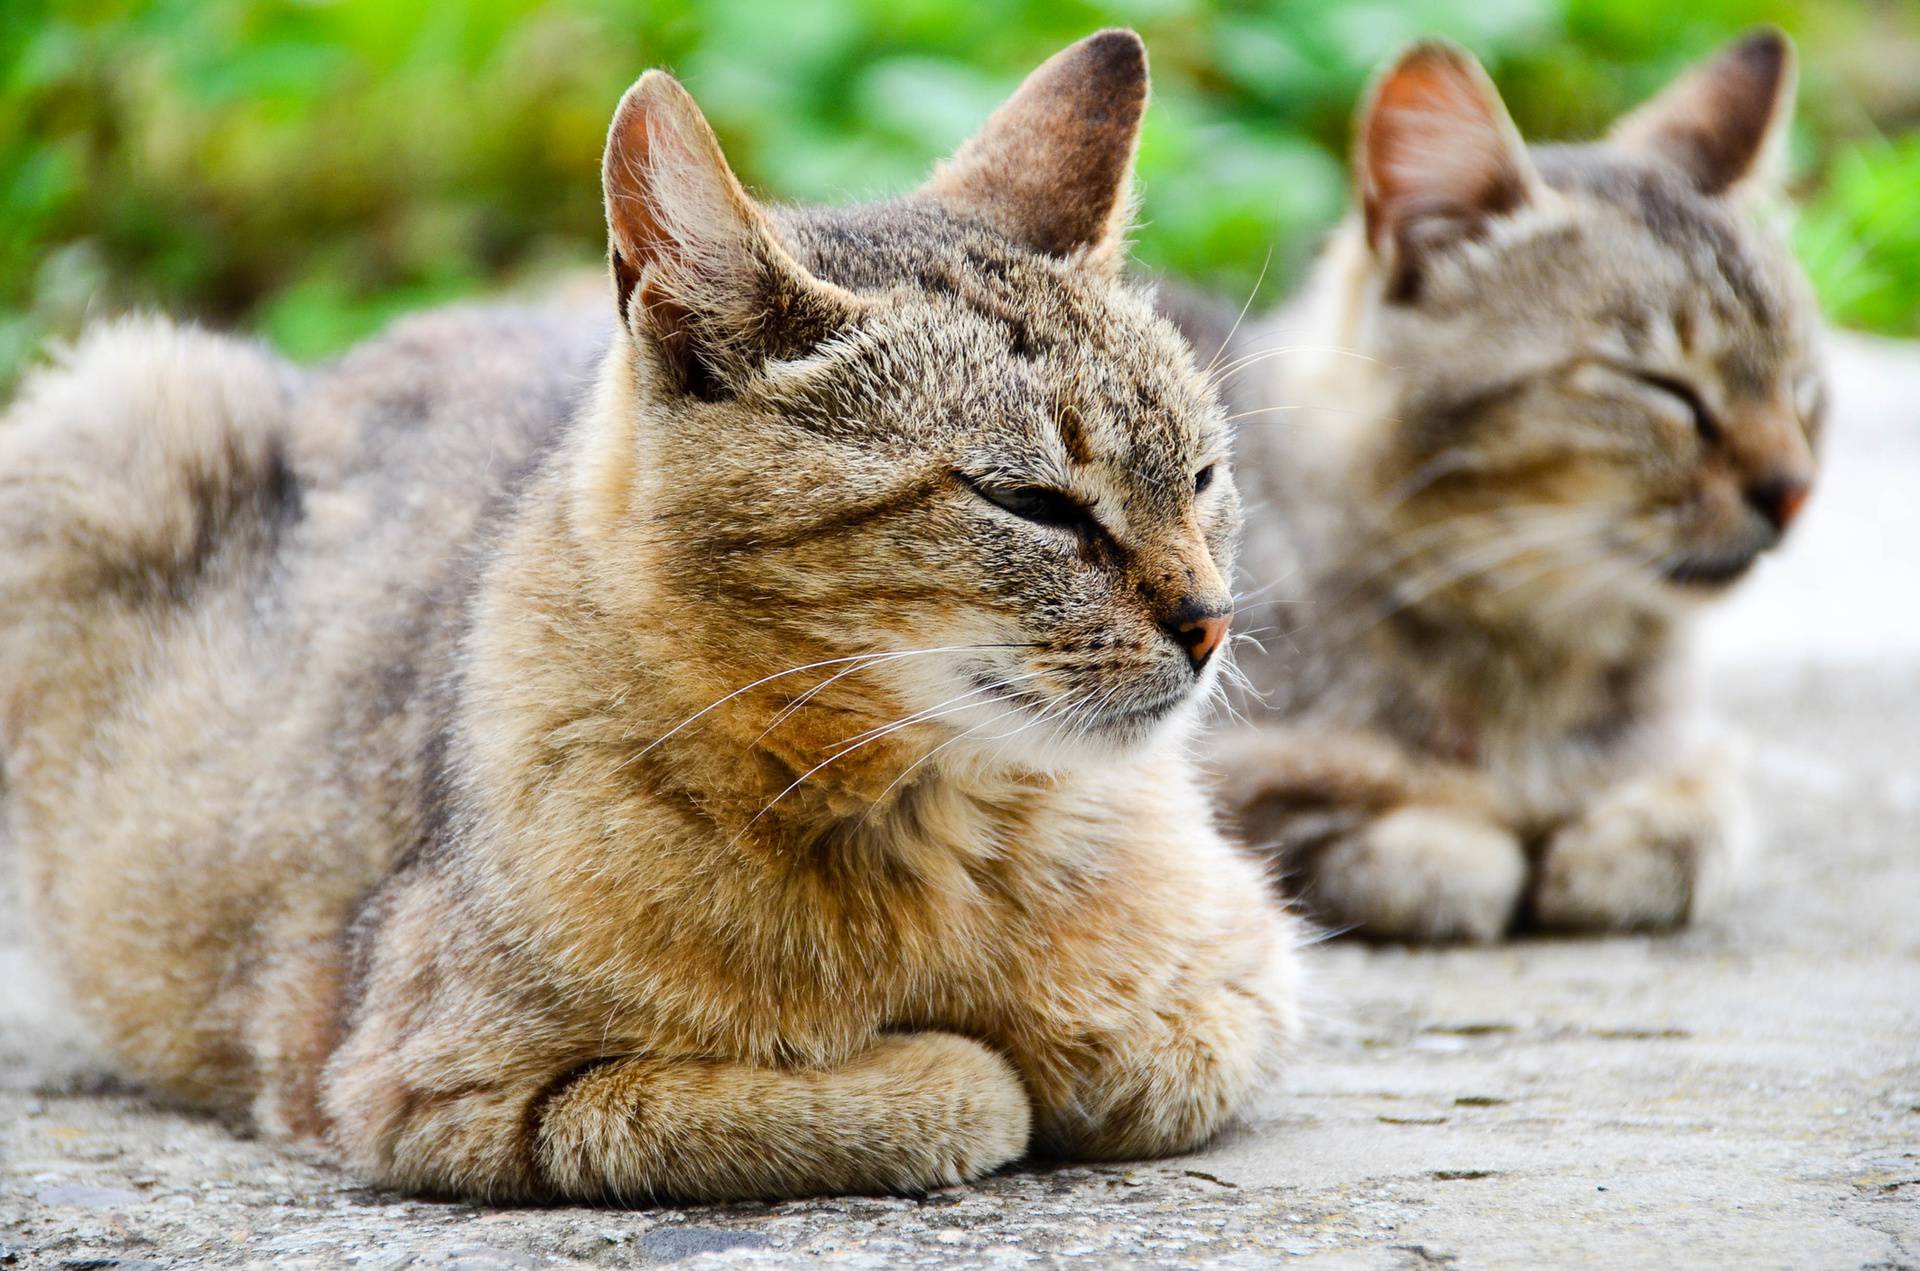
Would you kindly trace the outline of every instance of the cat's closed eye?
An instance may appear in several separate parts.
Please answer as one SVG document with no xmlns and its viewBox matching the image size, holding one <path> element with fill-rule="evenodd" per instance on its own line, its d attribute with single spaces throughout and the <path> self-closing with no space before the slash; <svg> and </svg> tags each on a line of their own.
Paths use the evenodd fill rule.
<svg viewBox="0 0 1920 1271">
<path fill-rule="evenodd" d="M 1575 371 L 1571 383 L 1580 392 L 1606 400 L 1624 399 L 1638 403 L 1674 427 L 1689 430 L 1708 446 L 1717 443 L 1722 433 L 1714 413 L 1697 390 L 1684 380 L 1664 372 L 1600 361 L 1585 363 Z"/>
<path fill-rule="evenodd" d="M 1034 523 L 1084 534 L 1098 533 L 1101 529 L 1090 510 L 1081 502 L 1065 492 L 1039 486 L 1001 484 L 992 481 L 963 476 L 962 481 L 977 496 L 1005 512 Z"/>
<path fill-rule="evenodd" d="M 1694 388 L 1683 380 L 1657 372 L 1634 371 L 1634 377 L 1649 387 L 1675 400 L 1683 408 L 1703 442 L 1711 445 L 1720 439 L 1722 430 L 1712 411 Z"/>
</svg>

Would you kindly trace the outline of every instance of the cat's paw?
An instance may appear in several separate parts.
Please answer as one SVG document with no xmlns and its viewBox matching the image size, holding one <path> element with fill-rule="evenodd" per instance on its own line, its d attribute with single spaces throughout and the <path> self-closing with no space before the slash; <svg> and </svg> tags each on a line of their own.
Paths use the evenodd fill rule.
<svg viewBox="0 0 1920 1271">
<path fill-rule="evenodd" d="M 1383 815 L 1325 850 L 1313 864 L 1304 901 L 1323 919 L 1373 938 L 1432 942 L 1497 940 L 1508 930 L 1519 908 L 1527 880 L 1526 854 L 1517 836 L 1496 824 L 1447 809 L 1414 805 Z"/>
<path fill-rule="evenodd" d="M 975 1180 L 1023 1156 L 1028 1148 L 1033 1118 L 1031 1097 L 1010 1061 L 975 1040 L 950 1033 L 932 1031 L 889 1037 L 877 1049 L 878 1067 L 888 1083 L 918 1095 L 920 1116 L 917 1127 L 900 1126 L 902 1144 L 909 1152 L 909 1176 L 900 1180 L 900 1190 L 914 1191 Z"/>
<path fill-rule="evenodd" d="M 1588 931 L 1668 929 L 1683 924 L 1714 900 L 1724 888 L 1738 835 L 1737 818 L 1725 792 L 1708 778 L 1687 776 L 1655 778 L 1625 785 L 1597 799 L 1581 817 L 1560 829 L 1549 839 L 1537 865 L 1529 907 L 1533 922 L 1549 930 Z"/>
<path fill-rule="evenodd" d="M 1300 1035 L 1298 921 L 1271 902 L 1259 873 L 1243 860 L 1215 898 L 1217 920 L 1196 932 L 1184 955 L 1173 958 L 1176 974 L 1135 981 L 1149 992 L 1115 1002 L 1111 982 L 1093 981 L 1094 997 L 1066 1010 L 1049 1010 L 1032 1022 L 1060 1026 L 1058 1031 L 1023 1031 L 1016 1043 L 1022 1069 L 1029 1074 L 1036 1105 L 1036 1150 L 1052 1157 L 1078 1161 L 1152 1158 L 1188 1152 L 1201 1146 L 1247 1106 L 1286 1061 Z M 1097 1032 L 1088 1025 L 1104 1018 L 1115 1026 Z"/>
</svg>

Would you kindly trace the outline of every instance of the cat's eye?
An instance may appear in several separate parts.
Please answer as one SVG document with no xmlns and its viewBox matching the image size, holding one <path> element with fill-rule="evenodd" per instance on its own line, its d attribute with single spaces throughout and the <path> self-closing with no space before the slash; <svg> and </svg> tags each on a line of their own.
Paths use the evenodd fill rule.
<svg viewBox="0 0 1920 1271">
<path fill-rule="evenodd" d="M 1203 493 L 1212 485 L 1218 468 L 1218 463 L 1210 463 L 1196 473 L 1194 479 L 1194 491 L 1196 495 Z"/>
<path fill-rule="evenodd" d="M 1061 491 L 1039 486 L 1004 485 L 963 476 L 964 483 L 979 497 L 1003 510 L 1028 521 L 1051 527 L 1068 529 L 1078 533 L 1097 532 L 1099 527 L 1088 508 L 1076 499 Z"/>
<path fill-rule="evenodd" d="M 1635 377 L 1648 386 L 1670 395 L 1681 403 L 1691 417 L 1695 428 L 1702 441 L 1710 445 L 1717 443 L 1722 437 L 1721 427 L 1699 394 L 1686 382 L 1666 375 L 1642 371 L 1635 373 Z"/>
</svg>

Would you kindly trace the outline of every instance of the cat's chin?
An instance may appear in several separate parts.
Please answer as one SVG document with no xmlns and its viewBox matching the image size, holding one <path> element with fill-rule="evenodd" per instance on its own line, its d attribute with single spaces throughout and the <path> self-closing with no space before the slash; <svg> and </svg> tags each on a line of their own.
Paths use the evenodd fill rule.
<svg viewBox="0 0 1920 1271">
<path fill-rule="evenodd" d="M 1064 774 L 1131 758 L 1150 748 L 1190 735 L 1198 725 L 1200 704 L 1208 696 L 1203 683 L 1185 691 L 1109 710 L 1092 720 L 1057 718 L 1038 704 L 1026 710 L 1024 718 L 1005 727 L 961 736 L 953 748 L 987 767 L 1010 768 L 1031 772 Z"/>
<path fill-rule="evenodd" d="M 1663 576 L 1668 585 L 1686 595 L 1708 598 L 1721 595 L 1749 574 L 1758 561 L 1758 552 L 1732 555 L 1685 558 L 1675 562 L 1665 569 Z"/>
</svg>

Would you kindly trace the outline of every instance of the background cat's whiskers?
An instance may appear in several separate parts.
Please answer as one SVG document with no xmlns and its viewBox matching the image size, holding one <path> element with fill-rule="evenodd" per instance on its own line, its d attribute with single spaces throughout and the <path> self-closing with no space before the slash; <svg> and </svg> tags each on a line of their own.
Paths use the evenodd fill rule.
<svg viewBox="0 0 1920 1271">
<path fill-rule="evenodd" d="M 1456 514 L 1404 535 L 1393 536 L 1391 550 L 1372 561 L 1366 570 L 1353 576 L 1342 589 L 1327 599 L 1277 599 L 1248 604 L 1236 603 L 1234 614 L 1284 605 L 1316 605 L 1322 615 L 1338 615 L 1355 596 L 1434 543 L 1477 524 L 1485 524 L 1491 531 L 1581 513 L 1585 510 L 1571 510 L 1557 504 L 1535 504 Z M 1292 571 L 1245 595 L 1251 599 L 1290 577 L 1298 571 Z"/>
<path fill-rule="evenodd" d="M 1439 568 L 1414 579 L 1411 591 L 1395 589 L 1385 605 L 1360 615 L 1367 619 L 1363 624 L 1340 630 L 1344 638 L 1356 637 L 1448 588 L 1488 574 L 1530 552 L 1573 545 L 1590 535 L 1596 527 L 1595 517 L 1578 515 L 1565 522 L 1533 526 L 1535 533 L 1519 535 L 1482 546 L 1479 550 L 1448 557 Z"/>
<path fill-rule="evenodd" d="M 1381 415 L 1376 412 L 1355 407 L 1348 407 L 1310 403 L 1295 403 L 1247 409 L 1227 416 L 1225 422 L 1233 424 L 1256 416 L 1305 412 L 1337 414 L 1361 416 L 1384 423 L 1395 424 L 1400 422 L 1396 417 Z M 1291 426 L 1305 426 L 1294 421 L 1269 421 L 1276 424 L 1285 424 Z"/>
<path fill-rule="evenodd" d="M 1299 353 L 1312 352 L 1348 357 L 1378 365 L 1378 359 L 1354 349 L 1333 345 L 1298 344 L 1277 346 L 1250 352 L 1214 369 L 1204 377 L 1208 385 L 1216 391 L 1223 390 L 1233 379 L 1253 366 L 1275 358 Z"/>
<path fill-rule="evenodd" d="M 1337 607 L 1348 595 L 1405 565 L 1437 545 L 1443 555 L 1449 538 L 1517 533 L 1565 524 L 1569 521 L 1598 521 L 1603 515 L 1600 510 L 1546 503 L 1529 505 L 1509 505 L 1493 509 L 1457 514 L 1421 527 L 1409 533 L 1395 535 L 1380 531 L 1389 541 L 1389 550 L 1373 558 L 1369 571 L 1355 576 L 1346 592 L 1335 597 L 1331 607 Z"/>
<path fill-rule="evenodd" d="M 1231 347 L 1234 338 L 1241 326 L 1254 300 L 1258 296 L 1271 264 L 1273 248 L 1270 244 L 1255 281 L 1233 324 L 1201 372 L 1202 377 L 1206 378 Z"/>
<path fill-rule="evenodd" d="M 1383 518 L 1442 480 L 1466 474 L 1495 478 L 1539 461 L 1563 463 L 1577 457 L 1600 459 L 1614 458 L 1633 459 L 1639 452 L 1625 444 L 1591 441 L 1556 441 L 1552 446 L 1529 449 L 1516 448 L 1496 455 L 1474 447 L 1452 446 L 1438 453 L 1381 496 L 1373 513 L 1376 519 Z"/>
<path fill-rule="evenodd" d="M 1483 451 L 1463 446 L 1452 446 L 1440 452 L 1422 464 L 1399 483 L 1385 491 L 1374 514 L 1377 519 L 1395 511 L 1407 501 L 1445 478 L 1464 473 L 1481 473 L 1488 470 L 1488 458 Z"/>
<path fill-rule="evenodd" d="M 1544 623 L 1557 618 L 1577 604 L 1615 584 L 1655 565 L 1666 552 L 1661 548 L 1649 548 L 1638 554 L 1612 557 L 1610 570 L 1598 570 L 1581 584 L 1554 598 L 1534 611 L 1535 620 Z"/>
</svg>

